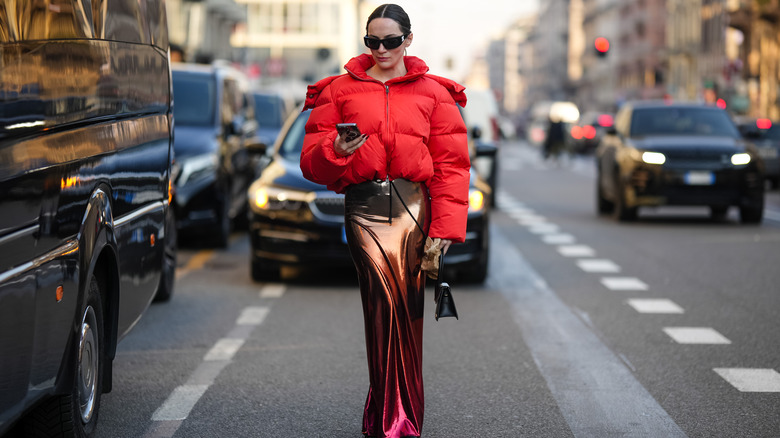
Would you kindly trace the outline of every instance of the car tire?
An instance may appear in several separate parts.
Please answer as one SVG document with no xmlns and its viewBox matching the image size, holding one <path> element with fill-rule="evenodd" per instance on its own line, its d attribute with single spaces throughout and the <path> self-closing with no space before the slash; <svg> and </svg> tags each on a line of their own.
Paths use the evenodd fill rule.
<svg viewBox="0 0 780 438">
<path fill-rule="evenodd" d="M 604 197 L 603 190 L 600 182 L 601 180 L 601 175 L 599 175 L 596 183 L 597 203 L 597 212 L 599 215 L 603 215 L 611 213 L 614 211 L 615 207 L 614 203 L 608 200 Z"/>
<path fill-rule="evenodd" d="M 622 222 L 635 220 L 638 215 L 638 207 L 626 207 L 625 188 L 618 178 L 615 185 L 617 192 L 615 198 L 614 209 L 613 213 L 616 220 Z"/>
<path fill-rule="evenodd" d="M 220 248 L 227 248 L 229 244 L 229 239 L 232 225 L 229 212 L 230 208 L 230 196 L 229 189 L 225 189 L 223 192 L 223 199 L 218 201 L 219 205 L 219 209 L 217 212 L 217 222 L 212 240 L 215 247 Z"/>
<path fill-rule="evenodd" d="M 762 205 L 756 206 L 740 207 L 740 219 L 741 223 L 746 224 L 757 224 L 762 222 L 763 216 L 763 203 Z"/>
<path fill-rule="evenodd" d="M 253 280 L 257 282 L 272 281 L 280 279 L 280 268 L 275 266 L 270 266 L 262 260 L 254 259 L 251 262 L 251 275 Z"/>
<path fill-rule="evenodd" d="M 714 221 L 721 221 L 725 219 L 727 215 L 728 211 L 728 206 L 710 206 L 710 218 Z"/>
<path fill-rule="evenodd" d="M 73 352 L 70 367 L 74 373 L 72 390 L 70 394 L 54 397 L 42 403 L 24 418 L 24 426 L 25 436 L 36 437 L 71 436 L 81 438 L 93 436 L 97 425 L 103 378 L 103 367 L 105 363 L 105 349 L 102 299 L 100 285 L 93 274 L 90 280 L 83 311 L 79 314 L 81 321 Z"/>
<path fill-rule="evenodd" d="M 460 270 L 459 275 L 460 279 L 465 283 L 475 284 L 479 284 L 484 283 L 487 277 L 488 270 L 488 266 L 487 257 L 483 257 L 484 260 L 480 260 L 477 264 L 468 268 Z"/>
<path fill-rule="evenodd" d="M 172 208 L 169 207 L 166 213 L 165 235 L 163 257 L 163 266 L 157 292 L 154 299 L 155 302 L 167 302 L 172 298 L 175 282 L 175 273 L 177 261 L 177 232 L 175 216 Z"/>
</svg>

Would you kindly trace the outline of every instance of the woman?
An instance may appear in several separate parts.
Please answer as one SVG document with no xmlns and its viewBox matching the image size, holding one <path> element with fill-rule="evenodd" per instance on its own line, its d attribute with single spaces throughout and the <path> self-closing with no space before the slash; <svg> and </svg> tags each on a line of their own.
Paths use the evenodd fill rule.
<svg viewBox="0 0 780 438">
<path fill-rule="evenodd" d="M 404 54 L 413 39 L 409 18 L 400 6 L 388 4 L 379 7 L 369 16 L 364 41 L 370 52 L 351 59 L 345 66 L 346 74 L 327 78 L 309 87 L 305 108 L 313 108 L 306 129 L 301 165 L 304 177 L 345 195 L 345 221 L 347 242 L 358 273 L 364 316 L 370 385 L 363 416 L 363 435 L 382 437 L 420 437 L 423 420 L 422 339 L 425 273 L 419 269 L 426 236 L 441 239 L 442 251 L 446 252 L 452 242 L 464 242 L 468 207 L 469 163 L 466 128 L 456 104 L 466 104 L 464 88 L 453 81 L 427 74 L 428 68 L 422 60 Z M 350 142 L 337 134 L 336 123 L 355 122 L 363 134 Z"/>
</svg>

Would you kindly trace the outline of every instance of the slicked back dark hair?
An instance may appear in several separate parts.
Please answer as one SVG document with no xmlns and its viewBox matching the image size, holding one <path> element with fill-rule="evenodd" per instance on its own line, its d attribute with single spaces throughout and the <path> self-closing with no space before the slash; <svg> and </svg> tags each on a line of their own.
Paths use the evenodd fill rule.
<svg viewBox="0 0 780 438">
<path fill-rule="evenodd" d="M 411 33 L 411 25 L 409 17 L 400 5 L 392 4 L 383 4 L 375 9 L 368 18 L 366 27 L 366 31 L 368 34 L 368 24 L 373 20 L 377 18 L 386 18 L 391 19 L 399 24 L 399 26 L 403 35 L 407 35 Z"/>
</svg>

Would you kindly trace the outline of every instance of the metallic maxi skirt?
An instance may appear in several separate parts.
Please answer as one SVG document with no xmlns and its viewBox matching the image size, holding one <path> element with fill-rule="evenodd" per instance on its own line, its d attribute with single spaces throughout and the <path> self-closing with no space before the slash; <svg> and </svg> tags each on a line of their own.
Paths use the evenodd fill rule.
<svg viewBox="0 0 780 438">
<path fill-rule="evenodd" d="M 420 225 L 425 226 L 426 211 L 425 192 L 421 184 L 398 179 L 393 181 L 397 194 L 388 181 L 370 181 L 348 187 L 345 197 L 345 220 L 347 241 L 358 275 L 364 315 L 365 333 L 370 385 L 363 416 L 362 433 L 368 436 L 385 437 L 420 436 L 423 421 L 424 399 L 422 373 L 423 312 L 425 276 L 420 267 L 425 237 L 412 218 L 411 213 Z M 398 195 L 402 196 L 405 207 Z"/>
</svg>

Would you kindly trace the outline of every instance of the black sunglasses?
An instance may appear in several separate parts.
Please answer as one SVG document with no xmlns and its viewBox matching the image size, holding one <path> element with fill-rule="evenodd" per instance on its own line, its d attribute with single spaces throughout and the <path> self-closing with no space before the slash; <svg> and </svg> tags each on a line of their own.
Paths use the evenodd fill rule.
<svg viewBox="0 0 780 438">
<path fill-rule="evenodd" d="M 378 50 L 381 44 L 388 50 L 394 49 L 400 46 L 403 42 L 406 39 L 407 35 L 401 35 L 403 36 L 392 37 L 381 39 L 365 36 L 364 39 L 364 44 L 369 48 L 373 50 Z"/>
</svg>

